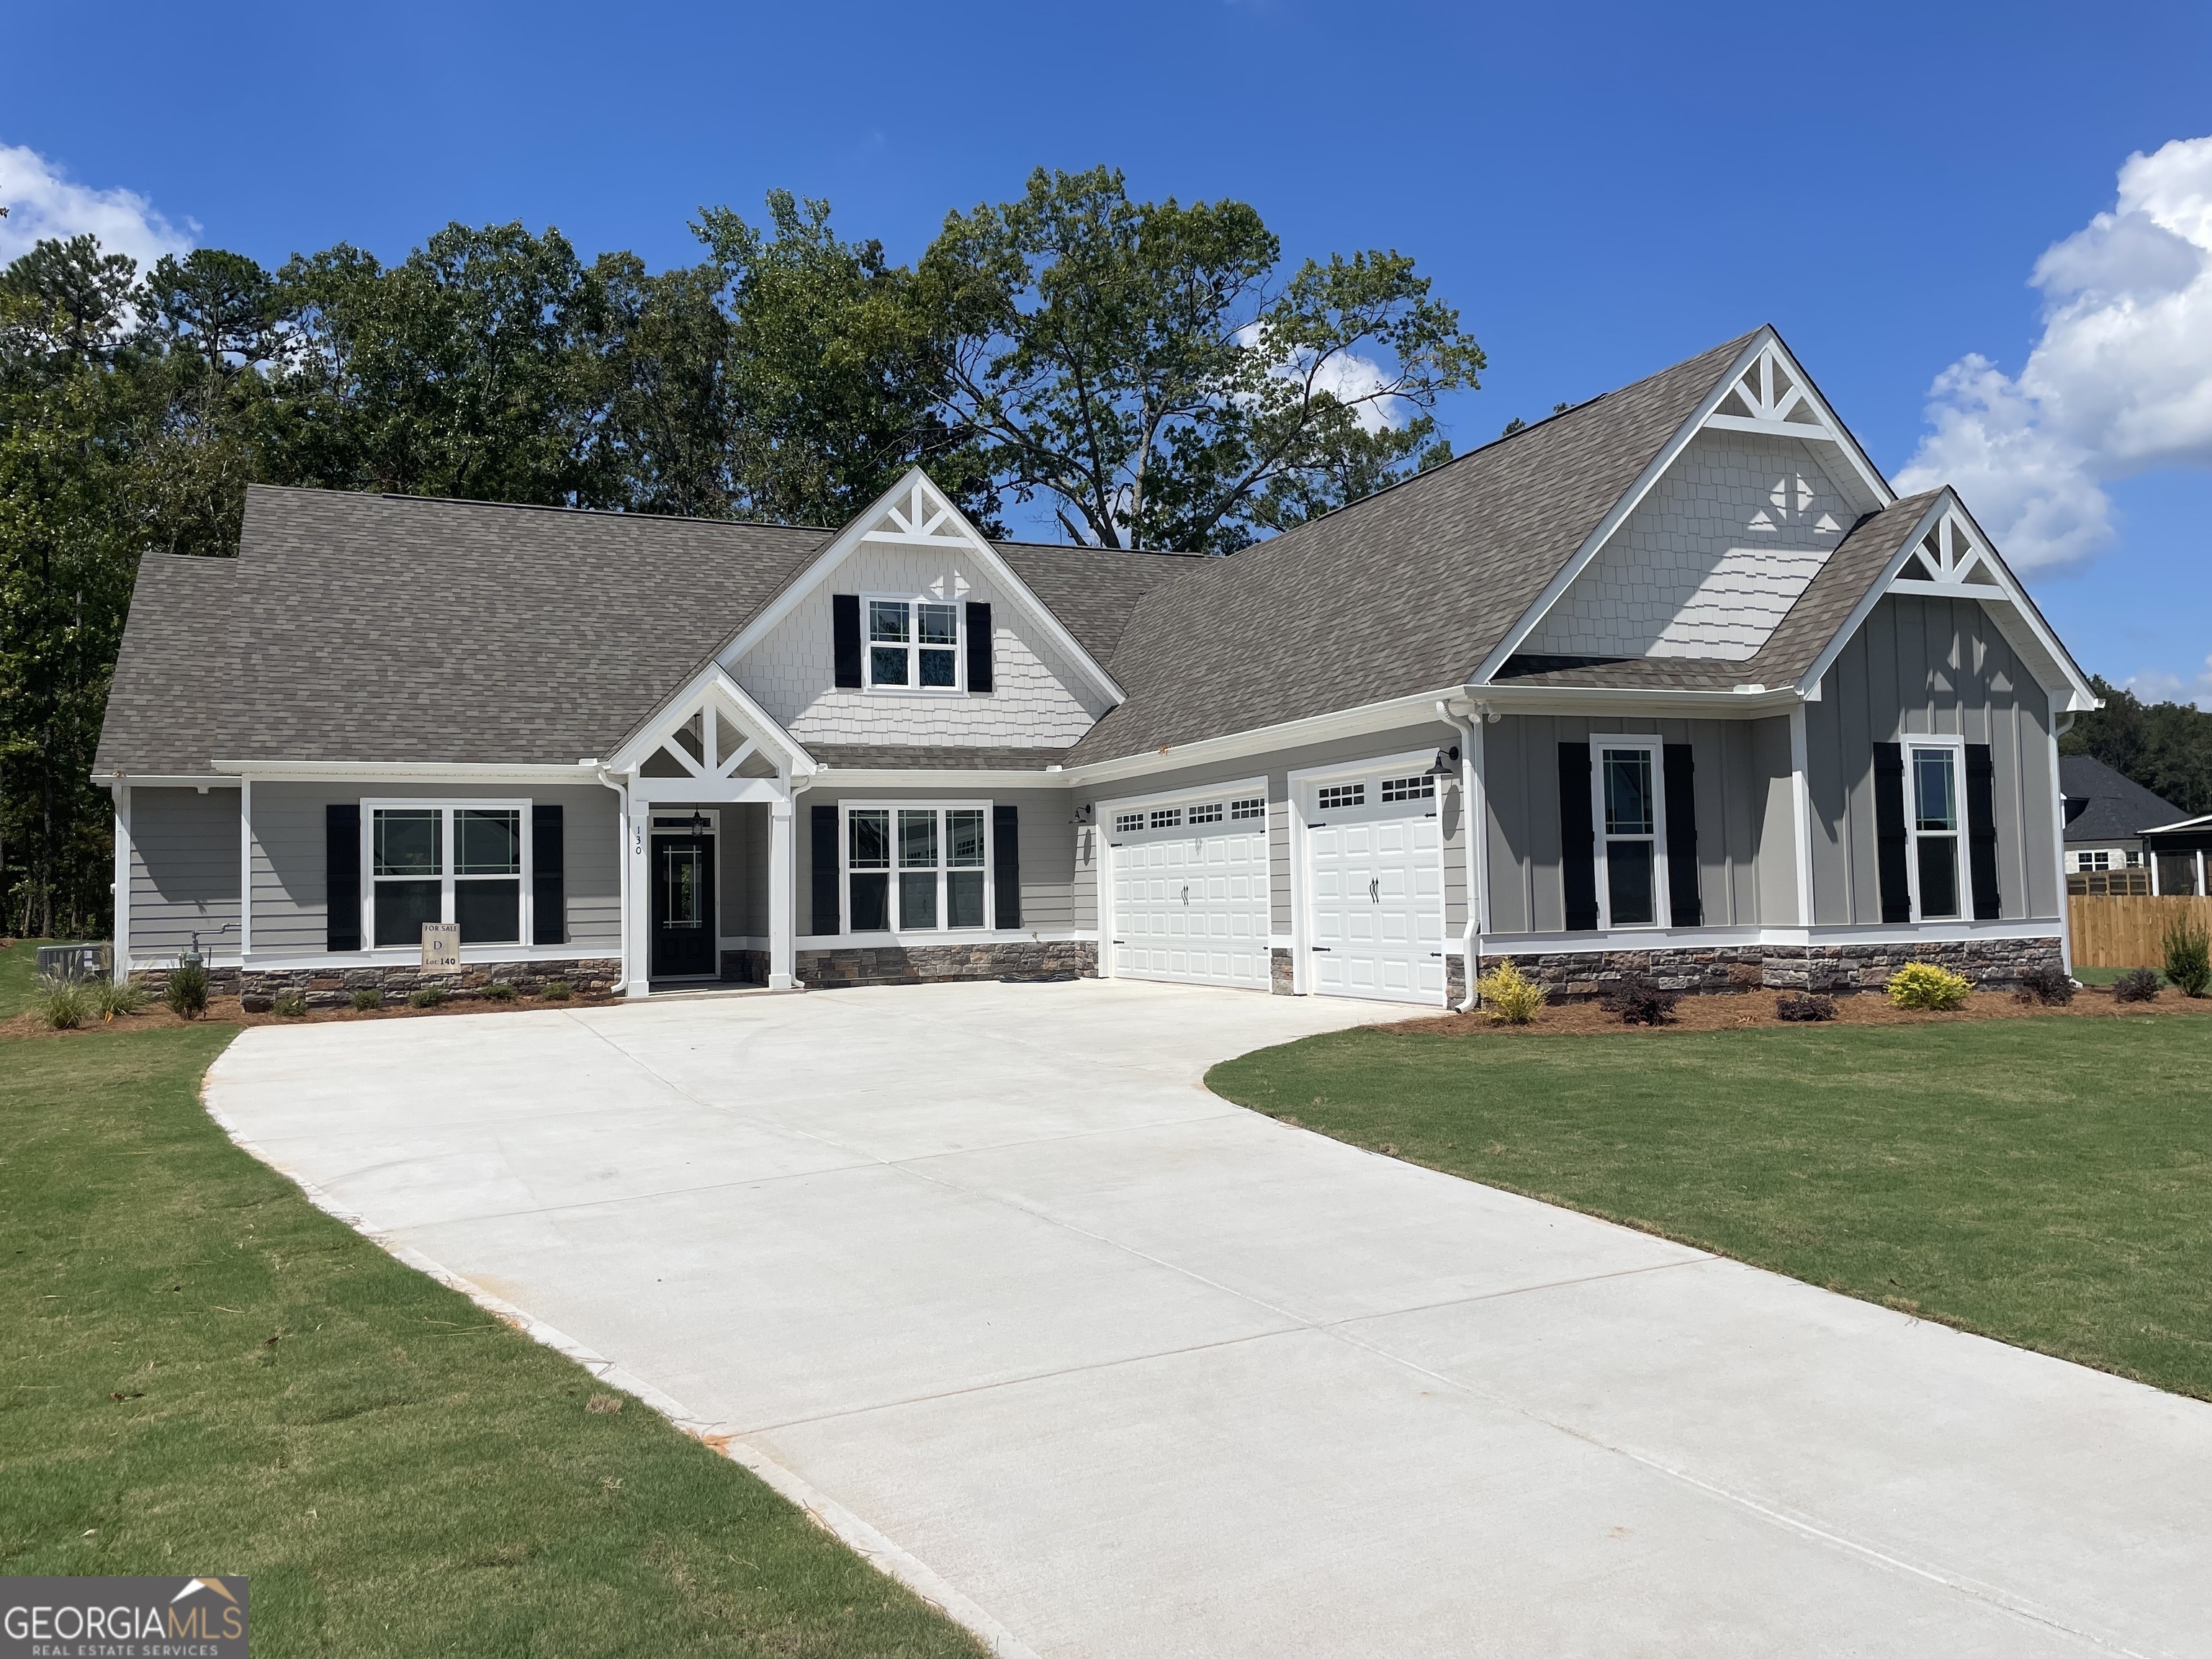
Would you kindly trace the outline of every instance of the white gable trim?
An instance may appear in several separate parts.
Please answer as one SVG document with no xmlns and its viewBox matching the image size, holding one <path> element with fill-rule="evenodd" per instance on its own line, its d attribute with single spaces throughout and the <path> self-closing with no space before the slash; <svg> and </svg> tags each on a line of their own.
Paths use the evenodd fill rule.
<svg viewBox="0 0 2212 1659">
<path fill-rule="evenodd" d="M 782 778 L 807 777 L 822 769 L 805 748 L 737 684 L 719 663 L 709 664 L 670 698 L 622 746 L 605 765 L 610 773 L 633 772 L 663 749 L 699 782 L 720 784 L 736 781 L 738 768 L 757 752 L 775 763 Z M 703 757 L 696 760 L 673 736 L 696 715 L 716 716 L 740 731 L 745 740 L 728 753 L 720 752 L 714 718 L 702 718 Z"/>
<path fill-rule="evenodd" d="M 823 586 L 848 557 L 866 544 L 931 549 L 975 559 L 989 573 L 996 587 L 1114 704 L 1125 701 L 1127 694 L 920 468 L 913 466 L 890 490 L 855 517 L 806 568 L 799 574 L 717 654 L 719 665 L 732 670 L 743 656 L 793 612 L 804 599 Z M 893 528 L 869 528 L 887 516 Z"/>
<path fill-rule="evenodd" d="M 2086 677 L 2033 605 L 2021 584 L 1953 491 L 1948 485 L 1940 491 L 1886 567 L 1797 684 L 1800 696 L 1816 697 L 1820 681 L 1887 593 L 1968 599 L 1980 603 L 2050 692 L 2066 696 L 2059 712 L 2091 710 L 2101 706 Z M 1917 563 L 1932 573 L 1924 577 L 1903 574 Z"/>
<path fill-rule="evenodd" d="M 1854 471 L 1886 507 L 1897 498 L 1889 485 L 1839 423 L 1770 325 L 1759 330 L 1693 410 L 1488 656 L 1468 678 L 1468 685 L 1486 685 L 1542 623 L 1544 617 L 1670 469 L 1698 432 L 1705 429 L 1747 430 L 1833 444 L 1841 449 Z M 1794 386 L 1785 404 L 1794 406 L 1802 395 L 1823 421 L 1823 427 L 1760 417 L 1715 417 L 1720 405 L 1735 393 L 1745 373 L 1770 361 L 1784 364 Z"/>
<path fill-rule="evenodd" d="M 1831 444 L 1841 451 L 1845 463 L 1883 507 L 1897 500 L 1894 491 L 1848 431 L 1792 355 L 1770 328 L 1761 331 L 1768 338 L 1752 361 L 1738 370 L 1701 424 L 1706 429 L 1741 432 Z"/>
</svg>

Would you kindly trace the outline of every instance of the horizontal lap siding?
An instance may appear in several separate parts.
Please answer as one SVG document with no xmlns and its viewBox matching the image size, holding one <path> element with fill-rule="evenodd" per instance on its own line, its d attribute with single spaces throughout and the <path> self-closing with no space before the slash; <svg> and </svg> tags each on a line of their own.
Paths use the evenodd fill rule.
<svg viewBox="0 0 2212 1659">
<path fill-rule="evenodd" d="M 570 945 L 616 951 L 620 945 L 619 871 L 615 793 L 600 786 L 532 786 L 523 788 L 397 786 L 368 791 L 360 785 L 318 782 L 258 782 L 252 789 L 253 866 L 253 946 L 257 957 L 265 953 L 320 953 L 327 947 L 326 807 L 374 798 L 431 801 L 481 799 L 518 799 L 562 805 L 567 919 Z"/>
<path fill-rule="evenodd" d="M 1881 909 L 1872 773 L 1874 745 L 1924 734 L 1951 734 L 1991 745 L 2002 919 L 2056 921 L 2060 914 L 2047 696 L 1979 602 L 1892 595 L 1882 600 L 1825 677 L 1820 701 L 1806 705 L 1809 784 L 1816 922 L 1879 924 Z"/>
<path fill-rule="evenodd" d="M 1787 722 L 1664 720 L 1626 714 L 1587 716 L 1507 715 L 1484 731 L 1490 823 L 1488 829 L 1489 933 L 1546 933 L 1564 931 L 1558 745 L 1587 742 L 1593 732 L 1644 735 L 1692 747 L 1695 766 L 1699 895 L 1707 927 L 1747 927 L 1794 920 L 1794 909 L 1781 917 L 1766 914 L 1760 854 L 1771 837 L 1771 805 L 1777 793 L 1775 726 L 1779 726 L 1781 793 L 1787 799 L 1788 752 Z M 1781 855 L 1792 858 L 1785 832 Z"/>
<path fill-rule="evenodd" d="M 799 934 L 811 938 L 811 812 L 814 806 L 849 802 L 896 808 L 900 804 L 963 802 L 1012 805 L 1018 808 L 1022 904 L 1021 932 L 1056 931 L 1095 925 L 1094 920 L 1077 920 L 1087 913 L 1095 919 L 1095 869 L 1086 872 L 1079 866 L 1072 799 L 1065 789 L 1029 789 L 964 786 L 958 773 L 948 773 L 944 785 L 924 788 L 812 787 L 798 797 L 794 849 Z M 1087 884 L 1091 893 L 1086 902 L 1078 891 Z"/>
<path fill-rule="evenodd" d="M 235 951 L 239 945 L 240 835 L 238 789 L 212 788 L 204 794 L 193 789 L 133 787 L 131 797 L 132 847 L 130 888 L 130 948 L 135 955 L 160 954 L 190 949 L 196 931 L 204 951 Z"/>
</svg>

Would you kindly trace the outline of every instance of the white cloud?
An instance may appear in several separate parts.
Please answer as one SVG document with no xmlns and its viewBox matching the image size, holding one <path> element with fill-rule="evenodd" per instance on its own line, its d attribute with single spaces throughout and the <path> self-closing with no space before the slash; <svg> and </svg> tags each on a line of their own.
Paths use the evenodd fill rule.
<svg viewBox="0 0 2212 1659">
<path fill-rule="evenodd" d="M 60 168 L 27 147 L 0 145 L 0 203 L 9 209 L 7 218 L 0 219 L 0 265 L 28 252 L 40 240 L 65 238 L 88 232 L 97 236 L 105 250 L 128 254 L 144 270 L 162 255 L 188 252 L 198 226 L 189 220 L 181 230 L 153 209 L 149 199 L 126 188 L 94 189 L 70 181 Z"/>
<path fill-rule="evenodd" d="M 1298 351 L 1285 362 L 1273 365 L 1268 372 L 1276 378 L 1301 382 L 1310 374 L 1314 389 L 1328 392 L 1349 407 L 1355 420 L 1370 434 L 1401 427 L 1412 417 L 1405 400 L 1394 396 L 1376 396 L 1390 380 L 1377 362 L 1349 352 L 1339 352 L 1315 368 L 1310 351 Z M 1237 330 L 1237 343 L 1249 349 L 1262 344 L 1263 325 L 1255 322 Z"/>
<path fill-rule="evenodd" d="M 2206 657 L 2203 669 L 2193 680 L 2185 680 L 2178 675 L 2155 671 L 2139 673 L 2124 682 L 2124 686 L 2146 702 L 2173 701 L 2191 703 L 2202 709 L 2212 712 L 2212 656 Z"/>
<path fill-rule="evenodd" d="M 2076 564 L 2096 553 L 2113 535 L 2105 482 L 2161 466 L 2212 465 L 2212 137 L 2170 142 L 2151 155 L 2132 155 L 2119 172 L 2117 206 L 2044 252 L 2031 276 L 2045 298 L 2044 332 L 2017 379 L 2007 376 L 1984 358 L 1971 355 L 1945 370 L 1930 390 L 1929 432 L 1896 483 L 1907 491 L 1953 483 L 2015 566 L 2030 570 Z"/>
</svg>

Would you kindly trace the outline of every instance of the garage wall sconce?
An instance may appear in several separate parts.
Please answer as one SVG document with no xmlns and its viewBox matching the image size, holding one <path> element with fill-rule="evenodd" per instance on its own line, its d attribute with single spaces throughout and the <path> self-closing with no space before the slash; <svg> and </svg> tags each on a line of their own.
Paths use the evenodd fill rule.
<svg viewBox="0 0 2212 1659">
<path fill-rule="evenodd" d="M 1447 781 L 1456 776 L 1460 751 L 1456 744 L 1448 748 L 1439 747 L 1434 763 L 1424 775 Z"/>
</svg>

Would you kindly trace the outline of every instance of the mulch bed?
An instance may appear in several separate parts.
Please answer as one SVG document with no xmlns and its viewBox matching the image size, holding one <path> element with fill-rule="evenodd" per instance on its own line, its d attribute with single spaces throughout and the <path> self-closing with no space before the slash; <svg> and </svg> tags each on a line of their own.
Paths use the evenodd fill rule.
<svg viewBox="0 0 2212 1659">
<path fill-rule="evenodd" d="M 480 999 L 456 999 L 432 1007 L 415 1008 L 400 997 L 378 1010 L 313 1009 L 303 1017 L 283 1017 L 270 1012 L 246 1012 L 236 997 L 210 997 L 206 1012 L 197 1021 L 186 1022 L 159 1001 L 150 1001 L 137 1013 L 103 1020 L 94 1016 L 76 1030 L 58 1031 L 48 1029 L 34 1010 L 0 1023 L 0 1038 L 56 1037 L 77 1036 L 106 1030 L 166 1029 L 190 1024 L 213 1024 L 244 1026 L 283 1025 L 502 1013 L 533 1010 L 609 1006 L 623 1000 L 619 998 L 577 995 L 562 1001 L 523 996 L 507 1003 Z"/>
<path fill-rule="evenodd" d="M 1777 994 L 1760 990 L 1739 995 L 1684 995 L 1677 1004 L 1674 1022 L 1662 1027 L 1628 1026 L 1594 1000 L 1546 1006 L 1529 1025 L 1516 1026 L 1492 1019 L 1484 1010 L 1395 1022 L 1379 1028 L 1393 1032 L 1458 1036 L 1482 1033 L 1528 1034 L 1614 1034 L 1625 1031 L 1704 1031 L 1786 1026 L 1776 1013 Z M 2022 1003 L 2012 993 L 1973 993 L 1964 1009 L 1945 1012 L 1895 1008 L 1879 992 L 1837 997 L 1835 1025 L 1897 1025 L 2039 1017 L 2124 1018 L 2133 1016 L 2212 1014 L 2212 998 L 2191 1000 L 2169 986 L 2152 1002 L 2118 1003 L 2106 988 L 2083 988 L 2069 1006 Z M 1793 1029 L 1822 1029 L 1814 1023 Z"/>
</svg>

